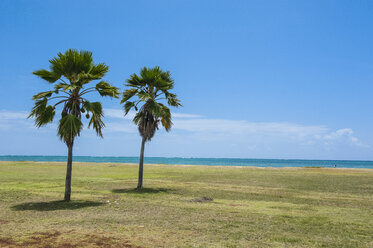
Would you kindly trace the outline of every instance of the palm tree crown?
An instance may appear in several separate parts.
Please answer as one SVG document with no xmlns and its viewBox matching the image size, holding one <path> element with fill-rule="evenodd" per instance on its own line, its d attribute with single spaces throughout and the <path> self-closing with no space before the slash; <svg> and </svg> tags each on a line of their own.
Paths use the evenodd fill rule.
<svg viewBox="0 0 373 248">
<path fill-rule="evenodd" d="M 138 127 L 140 134 L 146 141 L 150 141 L 158 128 L 159 123 L 160 121 L 162 125 L 168 132 L 171 128 L 172 124 L 171 113 L 169 108 L 160 101 L 164 100 L 170 106 L 176 107 L 181 106 L 180 102 L 175 94 L 169 92 L 174 86 L 174 82 L 169 71 L 164 72 L 159 67 L 149 68 L 145 67 L 140 71 L 140 75 L 132 74 L 128 80 L 126 86 L 129 87 L 124 93 L 121 101 L 124 105 L 125 114 L 127 115 L 129 111 L 133 108 L 137 111 L 133 120 Z M 129 101 L 133 97 L 137 98 L 131 101 Z"/>
<path fill-rule="evenodd" d="M 72 143 L 75 137 L 80 135 L 83 125 L 81 119 L 82 113 L 86 113 L 86 116 L 89 121 L 89 127 L 92 126 L 98 135 L 102 137 L 102 128 L 105 126 L 102 120 L 103 114 L 101 102 L 91 102 L 86 99 L 84 95 L 91 92 L 96 91 L 102 96 L 119 97 L 119 92 L 117 88 L 104 81 L 100 81 L 93 87 L 87 88 L 83 90 L 84 86 L 92 81 L 101 79 L 108 71 L 108 67 L 104 63 L 94 64 L 92 57 L 92 53 L 87 51 L 79 51 L 70 49 L 63 54 L 59 52 L 57 57 L 50 60 L 50 71 L 45 69 L 34 71 L 33 74 L 36 75 L 50 83 L 55 83 L 53 90 L 39 93 L 33 96 L 33 100 L 35 100 L 35 105 L 30 113 L 29 117 L 35 117 L 35 123 L 38 128 L 53 121 L 55 114 L 56 106 L 63 104 L 58 130 L 59 137 L 67 144 Z M 56 100 L 53 104 L 49 105 L 50 100 Z"/>
</svg>

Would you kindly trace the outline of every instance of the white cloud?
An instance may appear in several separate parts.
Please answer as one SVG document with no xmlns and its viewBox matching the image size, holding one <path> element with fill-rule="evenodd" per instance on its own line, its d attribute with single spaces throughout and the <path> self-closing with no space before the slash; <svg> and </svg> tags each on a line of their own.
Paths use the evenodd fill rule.
<svg viewBox="0 0 373 248">
<path fill-rule="evenodd" d="M 172 117 L 175 118 L 199 118 L 204 117 L 200 115 L 188 114 L 176 113 L 172 113 Z"/>
<path fill-rule="evenodd" d="M 240 120 L 211 119 L 204 119 L 174 120 L 174 128 L 188 131 L 193 132 L 202 132 L 225 133 L 246 135 L 247 134 L 258 134 L 258 133 L 274 135 L 286 135 L 291 134 L 296 136 L 301 137 L 312 135 L 316 135 L 327 131 L 328 129 L 323 126 L 309 126 L 296 124 L 292 123 L 278 122 L 251 122 Z"/>
<path fill-rule="evenodd" d="M 366 146 L 358 138 L 354 136 L 354 131 L 350 128 L 345 128 L 334 131 L 327 127 L 320 125 L 303 125 L 294 123 L 280 122 L 251 122 L 243 120 L 211 119 L 200 115 L 177 113 L 173 113 L 174 121 L 173 129 L 190 132 L 204 140 L 211 140 L 223 139 L 227 137 L 239 139 L 245 138 L 249 139 L 255 137 L 258 139 L 264 138 L 267 140 L 274 139 L 295 140 L 301 144 L 314 145 L 322 144 L 328 146 L 338 143 L 347 143 L 361 147 Z M 121 119 L 123 121 L 112 122 L 107 124 L 106 131 L 132 133 L 137 132 L 136 128 L 130 121 L 136 113 L 132 110 L 124 118 L 124 112 L 120 109 L 104 109 L 105 116 L 117 119 Z"/>
<path fill-rule="evenodd" d="M 345 137 L 351 137 L 353 134 L 354 133 L 352 129 L 350 128 L 343 128 L 345 129 L 340 129 L 336 131 L 324 136 L 323 139 L 326 140 L 336 140 Z"/>
<path fill-rule="evenodd" d="M 131 120 L 132 120 L 135 114 L 135 112 L 134 111 L 130 111 L 125 117 L 124 112 L 124 110 L 120 109 L 116 109 L 106 108 L 104 110 L 105 117 L 126 119 Z M 203 117 L 200 115 L 189 114 L 179 113 L 172 113 L 172 117 L 175 118 L 198 118 Z"/>
<path fill-rule="evenodd" d="M 105 108 L 104 110 L 103 108 L 104 116 L 106 117 L 122 119 L 131 119 L 133 118 L 135 113 L 132 111 L 130 111 L 125 117 L 124 112 L 124 110 L 120 109 L 115 109 Z"/>
<path fill-rule="evenodd" d="M 137 128 L 132 122 L 128 122 L 128 121 L 126 122 L 120 122 L 116 123 L 111 122 L 106 124 L 104 132 L 105 131 L 113 132 L 130 133 L 137 133 Z"/>
<path fill-rule="evenodd" d="M 323 126 L 308 126 L 291 123 L 273 122 L 251 122 L 239 120 L 214 119 L 204 118 L 201 115 L 178 113 L 173 113 L 174 121 L 174 129 L 177 129 L 192 132 L 205 132 L 237 134 L 247 134 L 260 133 L 270 135 L 285 135 L 292 134 L 301 137 L 312 135 L 317 135 L 325 132 L 329 129 Z M 104 111 L 105 117 L 124 120 L 132 120 L 136 112 L 130 111 L 125 117 L 123 109 L 114 109 L 106 108 Z M 107 124 L 107 129 L 114 131 L 132 132 L 133 129 L 125 127 L 128 124 L 132 126 L 133 124 L 129 122 L 111 122 Z"/>
<path fill-rule="evenodd" d="M 231 142 L 236 141 L 246 142 L 249 150 L 253 150 L 258 147 L 247 141 L 254 142 L 271 144 L 274 142 L 280 143 L 292 141 L 294 144 L 314 146 L 322 145 L 327 148 L 337 144 L 348 144 L 360 147 L 368 147 L 357 138 L 351 128 L 344 128 L 336 130 L 320 125 L 303 125 L 294 123 L 280 122 L 253 122 L 242 120 L 214 119 L 205 118 L 199 115 L 190 114 L 174 113 L 174 130 L 189 132 L 195 139 L 212 142 L 227 141 Z M 104 109 L 105 117 L 110 117 L 106 122 L 105 132 L 132 133 L 137 133 L 137 128 L 131 121 L 135 113 L 131 110 L 126 117 L 122 109 Z M 12 111 L 0 110 L 0 130 L 17 130 L 20 128 L 34 129 L 33 120 L 27 119 L 28 112 L 24 111 Z M 183 139 L 188 139 L 188 135 L 182 134 Z"/>
<path fill-rule="evenodd" d="M 203 139 L 207 139 L 210 135 L 215 140 L 219 137 L 224 137 L 229 136 L 238 139 L 246 138 L 251 139 L 256 138 L 257 140 L 264 139 L 268 140 L 281 139 L 285 141 L 294 140 L 301 144 L 316 145 L 320 142 L 327 146 L 338 143 L 346 143 L 357 146 L 364 147 L 369 147 L 362 143 L 358 138 L 354 136 L 354 131 L 350 128 L 345 128 L 334 131 L 324 126 L 318 125 L 302 125 L 294 123 L 278 122 L 252 122 L 241 120 L 236 120 L 214 119 L 203 118 L 203 119 L 182 119 L 174 121 L 174 129 L 184 130 L 190 132 L 203 134 Z"/>
<path fill-rule="evenodd" d="M 29 112 L 23 111 L 14 111 L 0 110 L 0 130 L 4 131 L 13 130 L 17 130 L 27 128 L 29 128 L 33 126 L 32 121 L 27 119 L 28 113 Z"/>
<path fill-rule="evenodd" d="M 350 128 L 343 128 L 327 134 L 321 137 L 322 141 L 323 139 L 326 145 L 330 145 L 336 142 L 349 142 L 355 145 L 363 147 L 367 147 L 367 145 L 363 144 L 358 138 L 354 136 L 354 131 Z"/>
<path fill-rule="evenodd" d="M 24 111 L 12 111 L 0 110 L 0 120 L 9 120 L 22 119 L 26 119 L 28 115 L 28 112 Z"/>
</svg>

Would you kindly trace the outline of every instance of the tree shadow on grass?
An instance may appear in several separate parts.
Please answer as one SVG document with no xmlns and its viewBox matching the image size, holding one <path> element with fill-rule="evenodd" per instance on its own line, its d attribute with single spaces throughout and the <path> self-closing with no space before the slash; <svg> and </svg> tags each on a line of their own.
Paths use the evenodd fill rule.
<svg viewBox="0 0 373 248">
<path fill-rule="evenodd" d="M 79 209 L 87 207 L 91 207 L 103 205 L 104 203 L 100 202 L 90 201 L 72 201 L 68 202 L 64 201 L 51 201 L 49 202 L 32 202 L 24 203 L 12 206 L 11 209 L 17 211 L 35 210 L 36 211 L 45 211 L 66 210 L 72 210 Z"/>
<path fill-rule="evenodd" d="M 145 194 L 150 194 L 165 193 L 173 191 L 171 189 L 163 188 L 145 188 L 141 189 L 133 188 L 127 188 L 125 189 L 113 189 L 112 192 L 115 193 L 128 193 Z"/>
</svg>

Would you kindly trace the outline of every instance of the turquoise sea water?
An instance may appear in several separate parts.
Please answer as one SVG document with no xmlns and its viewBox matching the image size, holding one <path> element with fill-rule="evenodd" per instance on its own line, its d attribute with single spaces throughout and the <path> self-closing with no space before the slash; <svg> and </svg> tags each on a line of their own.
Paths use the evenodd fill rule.
<svg viewBox="0 0 373 248">
<path fill-rule="evenodd" d="M 333 167 L 335 163 L 338 168 L 366 168 L 373 169 L 373 161 L 361 161 L 339 160 L 306 160 L 284 159 L 250 159 L 228 158 L 180 158 L 176 157 L 174 158 L 158 157 L 145 157 L 145 163 L 152 164 L 176 164 L 199 165 L 204 165 L 243 166 L 274 167 Z M 106 157 L 84 156 L 74 156 L 74 161 L 79 162 L 94 162 L 101 163 L 99 162 L 122 163 L 138 163 L 139 159 L 138 157 Z M 0 156 L 0 161 L 55 161 L 60 162 L 68 160 L 66 156 Z"/>
</svg>

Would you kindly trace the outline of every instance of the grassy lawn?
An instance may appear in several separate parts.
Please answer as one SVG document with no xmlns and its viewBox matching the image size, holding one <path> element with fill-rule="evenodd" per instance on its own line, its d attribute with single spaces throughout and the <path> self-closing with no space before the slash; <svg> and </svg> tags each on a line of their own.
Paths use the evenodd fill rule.
<svg viewBox="0 0 373 248">
<path fill-rule="evenodd" d="M 373 170 L 358 170 L 307 168 L 289 169 L 188 166 L 145 165 L 144 191 L 133 190 L 137 183 L 137 167 L 132 165 L 73 163 L 72 202 L 63 202 L 65 167 L 65 163 L 0 162 L 0 247 L 180 247 L 373 247 Z M 208 197 L 214 199 L 210 201 L 201 197 Z"/>
</svg>

